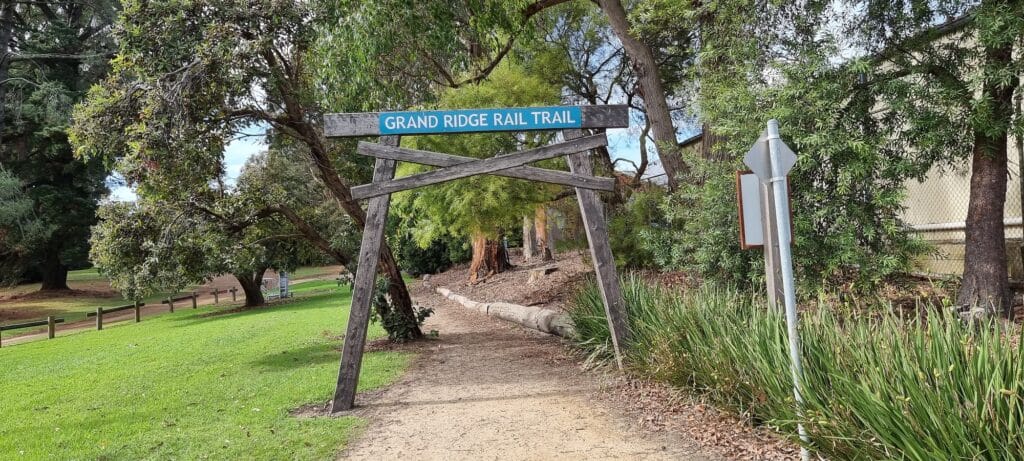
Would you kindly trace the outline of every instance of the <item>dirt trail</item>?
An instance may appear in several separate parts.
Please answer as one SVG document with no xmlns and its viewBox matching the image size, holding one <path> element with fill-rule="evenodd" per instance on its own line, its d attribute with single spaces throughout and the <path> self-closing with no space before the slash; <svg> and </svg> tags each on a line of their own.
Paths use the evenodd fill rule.
<svg viewBox="0 0 1024 461">
<path fill-rule="evenodd" d="M 716 455 L 699 451 L 696 443 L 683 434 L 643 432 L 629 417 L 597 398 L 607 379 L 598 373 L 582 373 L 557 338 L 470 312 L 438 296 L 417 289 L 419 303 L 436 308 L 424 329 L 439 331 L 439 337 L 419 346 L 423 352 L 401 381 L 380 392 L 358 395 L 356 413 L 371 421 L 364 434 L 343 452 L 340 458 L 371 460 L 412 458 L 419 459 L 529 460 L 566 459 L 687 459 L 691 460 L 722 459 Z"/>
</svg>

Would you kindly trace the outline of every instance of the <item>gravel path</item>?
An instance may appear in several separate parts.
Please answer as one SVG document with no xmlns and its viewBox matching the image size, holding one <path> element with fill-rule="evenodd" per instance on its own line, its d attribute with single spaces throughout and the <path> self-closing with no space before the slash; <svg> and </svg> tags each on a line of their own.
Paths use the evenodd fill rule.
<svg viewBox="0 0 1024 461">
<path fill-rule="evenodd" d="M 418 302 L 435 308 L 435 313 L 428 321 L 424 331 L 438 330 L 439 338 L 419 344 L 420 356 L 402 380 L 380 392 L 358 395 L 356 414 L 370 419 L 366 432 L 341 454 L 341 459 L 472 459 L 476 460 L 543 459 L 688 459 L 693 460 L 722 459 L 716 455 L 700 452 L 695 442 L 682 434 L 644 432 L 624 413 L 611 408 L 607 401 L 597 398 L 608 378 L 599 373 L 583 373 L 556 338 L 470 312 L 441 297 L 419 290 Z"/>
</svg>

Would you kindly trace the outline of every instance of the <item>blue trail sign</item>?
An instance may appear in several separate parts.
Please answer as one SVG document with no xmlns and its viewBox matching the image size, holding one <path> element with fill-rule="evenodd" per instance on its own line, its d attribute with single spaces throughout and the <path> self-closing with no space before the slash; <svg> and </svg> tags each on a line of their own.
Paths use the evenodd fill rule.
<svg viewBox="0 0 1024 461">
<path fill-rule="evenodd" d="M 395 112 L 326 114 L 325 119 L 325 134 L 330 137 L 397 135 L 450 134 L 458 133 L 579 129 L 584 128 L 608 128 L 629 127 L 629 108 L 623 105 L 604 105 L 600 106 L 572 106 L 493 108 L 446 110 L 407 111 Z"/>
<path fill-rule="evenodd" d="M 582 126 L 581 108 L 574 106 L 561 107 L 512 108 L 504 109 L 473 109 L 437 111 L 385 112 L 379 114 L 379 127 L 382 135 L 507 131 L 552 130 L 578 128 Z"/>
</svg>

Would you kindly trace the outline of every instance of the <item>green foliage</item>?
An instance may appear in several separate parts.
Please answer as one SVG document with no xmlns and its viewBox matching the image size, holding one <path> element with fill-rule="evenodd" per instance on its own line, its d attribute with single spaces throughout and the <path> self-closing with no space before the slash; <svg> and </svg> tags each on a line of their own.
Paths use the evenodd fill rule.
<svg viewBox="0 0 1024 461">
<path fill-rule="evenodd" d="M 691 166 L 690 177 L 702 179 L 692 182 L 683 182 L 676 193 L 666 195 L 659 205 L 654 224 L 639 231 L 640 246 L 653 255 L 655 263 L 664 268 L 693 270 L 704 277 L 716 280 L 758 285 L 763 281 L 763 261 L 758 251 L 742 251 L 739 247 L 738 222 L 734 174 L 736 167 L 729 162 L 704 161 L 696 158 L 689 158 L 687 163 Z"/>
<path fill-rule="evenodd" d="M 694 269 L 704 276 L 742 282 L 757 282 L 762 276 L 756 253 L 739 250 L 733 170 L 746 169 L 741 160 L 769 119 L 778 119 L 783 137 L 800 158 L 790 174 L 795 264 L 799 283 L 809 288 L 852 275 L 856 287 L 868 289 L 882 278 L 911 269 L 914 259 L 929 248 L 911 235 L 901 217 L 905 182 L 927 172 L 928 163 L 907 154 L 907 146 L 894 141 L 893 123 L 876 115 L 883 100 L 878 87 L 864 84 L 864 76 L 856 65 L 838 65 L 833 57 L 839 54 L 841 38 L 828 28 L 828 16 L 819 4 L 756 4 L 736 0 L 709 6 L 700 13 L 713 15 L 715 23 L 703 36 L 707 65 L 701 72 L 700 114 L 718 138 L 714 154 L 725 159 L 716 165 L 700 159 L 690 159 L 691 171 L 682 183 L 687 185 L 664 203 L 663 209 L 677 235 L 652 235 L 651 243 L 670 268 Z M 780 27 L 797 17 L 793 28 Z"/>
<path fill-rule="evenodd" d="M 63 288 L 67 270 L 87 266 L 89 228 L 95 221 L 97 203 L 108 191 L 106 184 L 108 169 L 100 162 L 75 159 L 66 133 L 73 105 L 84 97 L 84 90 L 103 77 L 109 67 L 105 56 L 113 47 L 110 26 L 119 9 L 118 2 L 100 0 L 87 2 L 22 2 L 11 7 L 14 14 L 0 22 L 0 36 L 12 39 L 0 47 L 0 124 L 0 166 L 18 179 L 25 199 L 31 201 L 34 221 L 46 231 L 20 243 L 17 253 L 0 265 L 0 279 L 11 281 L 44 278 L 44 288 Z M 1 211 L 8 206 L 22 206 L 0 201 L 0 214 L 10 214 L 17 210 Z"/>
<path fill-rule="evenodd" d="M 499 228 L 511 229 L 520 225 L 523 215 L 532 215 L 535 204 L 547 200 L 553 195 L 551 187 L 529 181 L 481 175 L 396 194 L 396 212 L 408 225 L 412 236 L 421 247 L 428 247 L 432 241 L 446 237 L 468 237 L 476 233 L 495 237 Z M 444 92 L 438 107 L 447 108 L 521 106 L 556 104 L 558 100 L 557 89 L 533 76 L 527 75 L 518 67 L 508 64 L 499 67 L 482 83 Z M 478 158 L 484 158 L 542 145 L 551 139 L 548 133 L 484 133 L 480 134 L 441 135 L 412 138 L 415 148 Z M 398 168 L 401 175 L 425 171 L 427 167 L 403 164 Z M 563 160 L 556 160 L 548 163 L 565 165 Z"/>
<path fill-rule="evenodd" d="M 410 233 L 406 232 L 390 240 L 395 243 L 396 257 L 402 270 L 413 277 L 417 277 L 423 274 L 434 274 L 444 271 L 453 265 L 468 261 L 471 256 L 470 248 L 464 239 L 447 236 L 443 236 L 431 241 L 427 247 L 423 248 L 411 238 Z"/>
<path fill-rule="evenodd" d="M 23 191 L 21 183 L 14 175 L 5 170 L 0 169 L 0 205 L 0 284 L 7 285 L 19 282 L 24 271 L 24 263 L 47 242 L 54 231 L 53 224 L 38 218 L 33 208 L 33 200 Z"/>
<path fill-rule="evenodd" d="M 158 291 L 174 291 L 224 273 L 258 281 L 266 269 L 289 270 L 325 254 L 325 249 L 315 248 L 298 233 L 290 221 L 279 218 L 268 210 L 286 208 L 291 210 L 313 229 L 329 230 L 336 243 L 327 245 L 334 251 L 349 251 L 358 246 L 358 236 L 345 216 L 324 199 L 324 191 L 319 183 L 308 181 L 303 161 L 289 161 L 285 155 L 274 150 L 251 157 L 245 165 L 234 189 L 229 191 L 212 187 L 179 201 L 155 200 L 143 196 L 133 203 L 108 203 L 100 208 L 100 222 L 93 230 L 91 259 L 116 289 L 129 299 L 136 299 Z"/>
<path fill-rule="evenodd" d="M 434 311 L 433 308 L 413 306 L 414 318 L 410 319 L 399 313 L 397 309 L 393 308 L 391 301 L 388 296 L 389 285 L 390 281 L 384 278 L 376 278 L 372 303 L 372 314 L 371 321 L 380 324 L 387 333 L 389 339 L 394 342 L 405 342 L 416 338 L 415 332 Z"/>
<path fill-rule="evenodd" d="M 380 104 L 390 107 L 400 107 L 434 101 L 438 87 L 454 87 L 475 84 L 486 76 L 489 63 L 504 57 L 514 40 L 527 38 L 533 29 L 522 13 L 531 2 L 526 0 L 427 0 L 412 2 L 401 0 L 346 0 L 329 3 L 325 9 L 325 20 L 318 24 L 313 60 L 328 64 L 316 66 L 316 77 L 325 91 L 319 96 L 327 108 L 339 110 L 356 100 L 364 103 L 353 110 L 378 110 Z"/>
<path fill-rule="evenodd" d="M 0 428 L 0 459 L 200 459 L 204 458 L 262 460 L 301 459 L 334 459 L 365 423 L 353 416 L 334 418 L 296 418 L 289 412 L 305 405 L 328 401 L 337 375 L 337 359 L 349 303 L 349 291 L 313 295 L 271 308 L 230 313 L 214 308 L 189 309 L 145 319 L 141 324 L 107 325 L 103 331 L 89 331 L 0 349 L 0 359 L 4 364 L 4 377 L 0 382 L 0 411 L 6 416 Z M 413 357 L 407 353 L 368 352 L 363 359 L 358 390 L 377 389 L 397 379 Z M 384 337 L 382 328 L 370 326 L 369 338 Z"/>
<path fill-rule="evenodd" d="M 106 204 L 99 209 L 100 222 L 93 229 L 90 256 L 100 273 L 109 278 L 111 286 L 129 300 L 141 299 L 156 292 L 176 292 L 187 286 L 202 283 L 217 274 L 228 272 L 224 258 L 217 256 L 229 254 L 231 248 L 226 237 L 216 231 L 216 227 L 163 204 L 141 201 L 137 202 L 115 202 Z"/>
<path fill-rule="evenodd" d="M 623 206 L 614 209 L 610 215 L 608 224 L 610 244 L 618 266 L 632 269 L 651 268 L 663 263 L 662 258 L 664 254 L 657 250 L 659 246 L 651 244 L 652 235 L 667 235 L 667 222 L 663 217 L 660 206 L 664 199 L 665 191 L 655 186 L 647 189 L 634 191 Z"/>
<path fill-rule="evenodd" d="M 934 312 L 927 320 L 894 318 L 891 314 L 847 316 L 823 309 L 803 312 L 801 322 L 804 411 L 803 423 L 811 438 L 811 449 L 829 459 L 1017 459 L 1024 455 L 1024 433 L 1018 429 L 1024 421 L 1024 346 L 996 328 L 969 329 L 951 316 Z M 794 407 L 784 316 L 736 291 L 712 286 L 676 293 L 653 287 L 633 277 L 623 282 L 632 336 L 627 355 L 628 366 L 641 374 L 700 392 L 716 403 L 788 433 L 795 441 L 797 420 Z M 577 344 L 595 360 L 610 359 L 610 337 L 597 287 L 591 284 L 579 294 L 570 313 L 576 326 Z"/>
</svg>

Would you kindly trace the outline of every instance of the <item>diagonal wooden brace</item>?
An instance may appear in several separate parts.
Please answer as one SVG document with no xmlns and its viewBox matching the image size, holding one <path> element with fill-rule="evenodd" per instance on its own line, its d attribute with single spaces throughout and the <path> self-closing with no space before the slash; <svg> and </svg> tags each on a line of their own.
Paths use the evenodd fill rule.
<svg viewBox="0 0 1024 461">
<path fill-rule="evenodd" d="M 605 191 L 614 191 L 615 180 L 610 178 L 587 176 L 561 171 L 525 166 L 521 166 L 498 171 L 490 174 L 500 176 L 537 181 L 566 186 Z M 360 142 L 356 153 L 363 155 L 439 167 L 450 167 L 479 160 L 474 158 L 413 149 L 392 147 L 376 143 Z"/>
<path fill-rule="evenodd" d="M 558 157 L 607 145 L 606 136 L 602 133 L 572 140 L 557 144 L 501 156 L 477 160 L 438 170 L 413 175 L 397 179 L 375 182 L 351 188 L 352 195 L 355 200 L 378 196 L 481 174 L 486 174 L 521 166 L 533 162 Z"/>
</svg>

